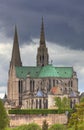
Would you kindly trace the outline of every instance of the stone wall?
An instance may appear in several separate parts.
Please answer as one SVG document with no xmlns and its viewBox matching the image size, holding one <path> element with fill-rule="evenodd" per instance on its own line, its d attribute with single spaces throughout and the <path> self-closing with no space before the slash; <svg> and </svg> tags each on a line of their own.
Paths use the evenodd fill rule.
<svg viewBox="0 0 84 130">
<path fill-rule="evenodd" d="M 20 126 L 20 125 L 32 123 L 36 123 L 41 126 L 42 126 L 43 121 L 46 120 L 49 125 L 51 125 L 56 123 L 59 124 L 57 123 L 62 124 L 66 124 L 67 122 L 67 116 L 64 114 L 51 114 L 47 115 L 42 115 L 44 116 L 40 115 L 36 116 L 38 115 L 12 115 L 8 116 L 10 117 L 10 127 Z"/>
</svg>

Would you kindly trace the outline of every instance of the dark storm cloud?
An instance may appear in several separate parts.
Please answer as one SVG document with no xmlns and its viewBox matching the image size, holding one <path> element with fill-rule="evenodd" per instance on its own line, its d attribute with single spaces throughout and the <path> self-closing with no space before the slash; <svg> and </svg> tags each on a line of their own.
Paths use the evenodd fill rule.
<svg viewBox="0 0 84 130">
<path fill-rule="evenodd" d="M 13 36 L 13 28 L 16 23 L 18 30 L 20 42 L 21 44 L 30 40 L 33 38 L 39 38 L 40 33 L 41 17 L 44 16 L 45 29 L 46 39 L 49 41 L 51 41 L 59 44 L 63 46 L 67 46 L 76 49 L 84 49 L 84 1 L 82 0 L 42 0 L 44 1 L 38 0 L 15 0 L 0 0 L 0 26 L 1 30 L 4 30 L 6 36 L 12 38 Z"/>
</svg>

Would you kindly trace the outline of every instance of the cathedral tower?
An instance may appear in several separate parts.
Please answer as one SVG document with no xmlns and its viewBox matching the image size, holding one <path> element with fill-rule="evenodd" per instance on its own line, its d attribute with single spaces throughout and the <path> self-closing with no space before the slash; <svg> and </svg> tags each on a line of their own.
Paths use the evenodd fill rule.
<svg viewBox="0 0 84 130">
<path fill-rule="evenodd" d="M 48 65 L 49 61 L 48 50 L 46 47 L 45 39 L 44 28 L 43 17 L 42 20 L 41 30 L 40 39 L 40 45 L 38 49 L 37 56 L 37 66 L 43 66 Z"/>
<path fill-rule="evenodd" d="M 20 54 L 19 46 L 18 37 L 16 25 L 15 27 L 14 39 L 13 44 L 12 55 L 10 63 L 9 72 L 8 82 L 8 86 L 7 90 L 8 88 L 7 92 L 8 98 L 11 102 L 12 100 L 17 106 L 18 104 L 19 99 L 18 86 L 18 79 L 16 79 L 16 66 L 21 67 L 19 66 L 23 66 L 22 65 Z"/>
</svg>

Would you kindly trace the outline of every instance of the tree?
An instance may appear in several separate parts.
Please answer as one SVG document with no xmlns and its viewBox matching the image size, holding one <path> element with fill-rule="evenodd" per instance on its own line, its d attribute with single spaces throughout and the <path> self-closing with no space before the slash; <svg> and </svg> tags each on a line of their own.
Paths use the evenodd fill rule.
<svg viewBox="0 0 84 130">
<path fill-rule="evenodd" d="M 78 130 L 84 130 L 84 123 L 80 125 L 79 124 Z"/>
<path fill-rule="evenodd" d="M 71 114 L 71 116 L 69 120 L 69 125 L 68 123 L 69 127 L 74 126 L 74 129 L 77 130 L 78 130 L 80 124 L 83 124 L 84 126 L 83 121 L 84 123 L 84 103 L 79 103 L 81 104 L 77 104 L 75 107 L 75 112 Z"/>
<path fill-rule="evenodd" d="M 80 100 L 81 103 L 84 103 L 84 97 L 81 97 Z"/>
<path fill-rule="evenodd" d="M 66 109 L 70 109 L 70 99 L 66 97 L 63 97 L 62 102 L 62 108 Z"/>
<path fill-rule="evenodd" d="M 77 113 L 73 113 L 70 118 L 69 123 L 70 128 L 71 127 L 74 126 L 74 130 L 78 130 L 78 117 Z"/>
<path fill-rule="evenodd" d="M 4 130 L 8 125 L 9 124 L 9 120 L 8 116 L 4 107 L 4 105 L 1 99 L 0 100 L 0 130 Z"/>
<path fill-rule="evenodd" d="M 55 104 L 58 108 L 59 110 L 63 109 L 67 110 L 65 109 L 70 109 L 70 100 L 68 98 L 64 97 L 62 99 L 59 97 L 55 97 Z"/>
<path fill-rule="evenodd" d="M 43 121 L 42 130 L 48 130 L 48 122 L 47 124 L 46 120 Z"/>
<path fill-rule="evenodd" d="M 55 97 L 55 105 L 57 106 L 59 110 L 62 109 L 62 105 L 61 98 L 59 97 Z"/>
</svg>

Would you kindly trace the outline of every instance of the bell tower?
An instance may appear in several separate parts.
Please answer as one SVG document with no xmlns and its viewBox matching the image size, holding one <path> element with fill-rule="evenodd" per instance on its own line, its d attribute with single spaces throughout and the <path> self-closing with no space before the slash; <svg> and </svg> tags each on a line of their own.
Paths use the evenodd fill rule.
<svg viewBox="0 0 84 130">
<path fill-rule="evenodd" d="M 43 16 L 42 18 L 42 23 L 41 27 L 40 40 L 40 46 L 38 47 L 37 54 L 37 66 L 43 66 L 48 65 L 49 61 L 48 49 L 46 47 L 45 38 L 44 29 Z"/>
</svg>

